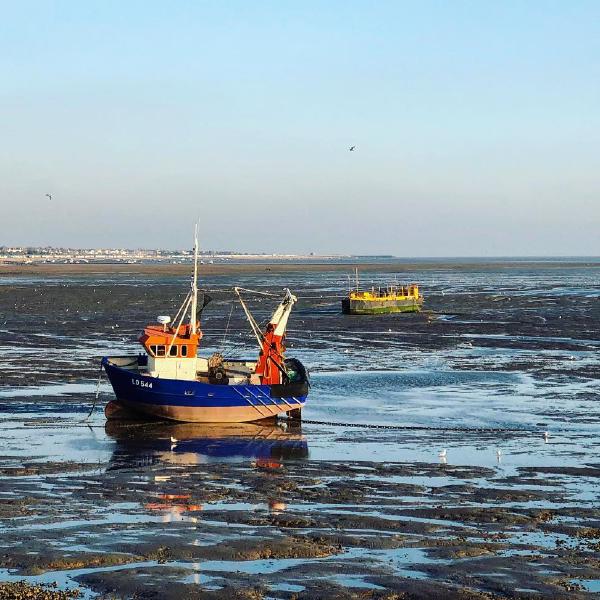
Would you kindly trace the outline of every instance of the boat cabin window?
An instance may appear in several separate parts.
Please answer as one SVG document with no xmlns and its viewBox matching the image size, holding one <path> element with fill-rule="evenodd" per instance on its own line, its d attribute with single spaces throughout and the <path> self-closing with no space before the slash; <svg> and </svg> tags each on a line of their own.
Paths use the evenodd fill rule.
<svg viewBox="0 0 600 600">
<path fill-rule="evenodd" d="M 176 345 L 172 345 L 169 352 L 169 356 L 177 356 L 177 347 Z"/>
<path fill-rule="evenodd" d="M 166 349 L 164 345 L 158 345 L 160 346 L 156 346 L 156 356 L 160 357 L 166 355 Z"/>
<path fill-rule="evenodd" d="M 187 347 L 186 345 L 182 345 L 181 348 L 181 355 L 182 357 L 186 357 L 187 355 Z"/>
</svg>

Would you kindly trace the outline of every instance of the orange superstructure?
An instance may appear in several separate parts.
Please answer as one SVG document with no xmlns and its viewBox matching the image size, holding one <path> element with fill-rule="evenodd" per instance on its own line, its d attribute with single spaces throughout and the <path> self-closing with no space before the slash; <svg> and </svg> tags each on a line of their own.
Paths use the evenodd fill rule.
<svg viewBox="0 0 600 600">
<path fill-rule="evenodd" d="M 153 357 L 195 357 L 202 334 L 201 330 L 197 327 L 197 332 L 193 334 L 191 324 L 181 324 L 178 328 L 164 326 L 159 324 L 147 326 L 139 339 L 148 354 Z"/>
<path fill-rule="evenodd" d="M 269 322 L 262 341 L 262 346 L 257 363 L 255 373 L 260 376 L 262 384 L 279 384 L 282 380 L 282 372 L 285 373 L 285 369 L 283 365 L 285 352 L 284 341 L 284 335 L 277 335 L 275 326 Z"/>
<path fill-rule="evenodd" d="M 242 301 L 242 305 L 254 330 L 260 345 L 259 358 L 256 365 L 255 374 L 260 377 L 260 383 L 274 385 L 283 383 L 283 375 L 287 376 L 285 365 L 285 348 L 284 343 L 287 323 L 291 310 L 297 299 L 288 289 L 286 295 L 275 311 L 264 333 L 260 332 L 258 326 Z M 239 288 L 235 288 L 239 295 Z"/>
</svg>

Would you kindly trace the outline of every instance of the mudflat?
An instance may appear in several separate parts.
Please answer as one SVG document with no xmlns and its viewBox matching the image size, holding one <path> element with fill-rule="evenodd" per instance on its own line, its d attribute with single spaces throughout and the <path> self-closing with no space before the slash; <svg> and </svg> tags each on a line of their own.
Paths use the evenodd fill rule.
<svg viewBox="0 0 600 600">
<path fill-rule="evenodd" d="M 540 268 L 545 269 L 583 268 L 600 271 L 600 259 L 532 259 L 511 260 L 496 259 L 489 261 L 482 259 L 453 259 L 449 261 L 442 259 L 421 259 L 389 260 L 376 262 L 358 261 L 349 258 L 343 261 L 311 259 L 296 262 L 288 260 L 271 261 L 267 259 L 259 262 L 238 260 L 234 262 L 220 262 L 213 264 L 199 264 L 199 275 L 225 276 L 229 274 L 258 273 L 335 272 L 344 272 L 353 276 L 355 268 L 359 268 L 362 273 L 389 273 L 429 271 L 450 268 L 454 271 L 495 271 L 502 269 Z M 10 275 L 46 275 L 50 276 L 87 275 L 93 276 L 110 274 L 169 275 L 189 275 L 190 264 L 156 263 L 45 263 L 29 264 L 8 262 L 0 265 L 0 277 Z"/>
<path fill-rule="evenodd" d="M 175 308 L 187 290 L 189 265 L 35 265 L 0 267 L 0 529 L 0 594 L 55 593 L 57 597 L 191 598 L 586 598 L 600 591 L 600 470 L 598 433 L 600 299 L 598 262 L 565 260 L 553 262 L 419 263 L 360 265 L 364 286 L 417 281 L 426 297 L 424 311 L 418 315 L 342 316 L 340 300 L 347 288 L 348 265 L 282 264 L 202 265 L 202 283 L 212 300 L 202 315 L 204 353 L 220 350 L 231 356 L 255 357 L 257 349 L 230 289 L 235 285 L 276 293 L 288 285 L 300 299 L 289 324 L 288 355 L 299 357 L 312 371 L 312 388 L 301 428 L 286 423 L 210 426 L 143 422 L 106 422 L 100 408 L 111 396 L 110 386 L 101 379 L 99 404 L 88 420 L 103 354 L 137 353 L 136 339 L 146 322 Z M 248 298 L 259 319 L 267 318 L 276 300 L 268 297 Z"/>
</svg>

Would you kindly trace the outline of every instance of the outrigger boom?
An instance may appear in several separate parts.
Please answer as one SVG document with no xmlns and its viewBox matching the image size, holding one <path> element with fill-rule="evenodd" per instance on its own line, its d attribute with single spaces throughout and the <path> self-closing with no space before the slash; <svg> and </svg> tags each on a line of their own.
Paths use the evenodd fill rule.
<svg viewBox="0 0 600 600">
<path fill-rule="evenodd" d="M 256 373 L 263 383 L 276 384 L 280 382 L 281 374 L 286 372 L 282 364 L 284 360 L 285 348 L 283 344 L 288 320 L 292 309 L 298 298 L 292 294 L 288 288 L 284 288 L 285 296 L 273 314 L 266 328 L 265 334 L 263 333 L 249 310 L 240 293 L 244 288 L 236 287 L 234 288 L 258 342 L 260 352 L 256 369 Z"/>
</svg>

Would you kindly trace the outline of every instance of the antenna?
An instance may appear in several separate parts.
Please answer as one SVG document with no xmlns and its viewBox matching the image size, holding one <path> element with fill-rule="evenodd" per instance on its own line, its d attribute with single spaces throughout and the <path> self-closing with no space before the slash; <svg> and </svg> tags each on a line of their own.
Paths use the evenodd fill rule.
<svg viewBox="0 0 600 600">
<path fill-rule="evenodd" d="M 191 331 L 192 335 L 197 333 L 197 303 L 198 289 L 197 285 L 198 273 L 198 223 L 196 223 L 194 233 L 194 272 L 192 286 L 192 300 L 190 316 Z"/>
<path fill-rule="evenodd" d="M 355 267 L 355 271 L 356 285 L 356 290 L 358 293 L 359 289 L 359 282 L 358 271 L 358 267 Z"/>
</svg>

